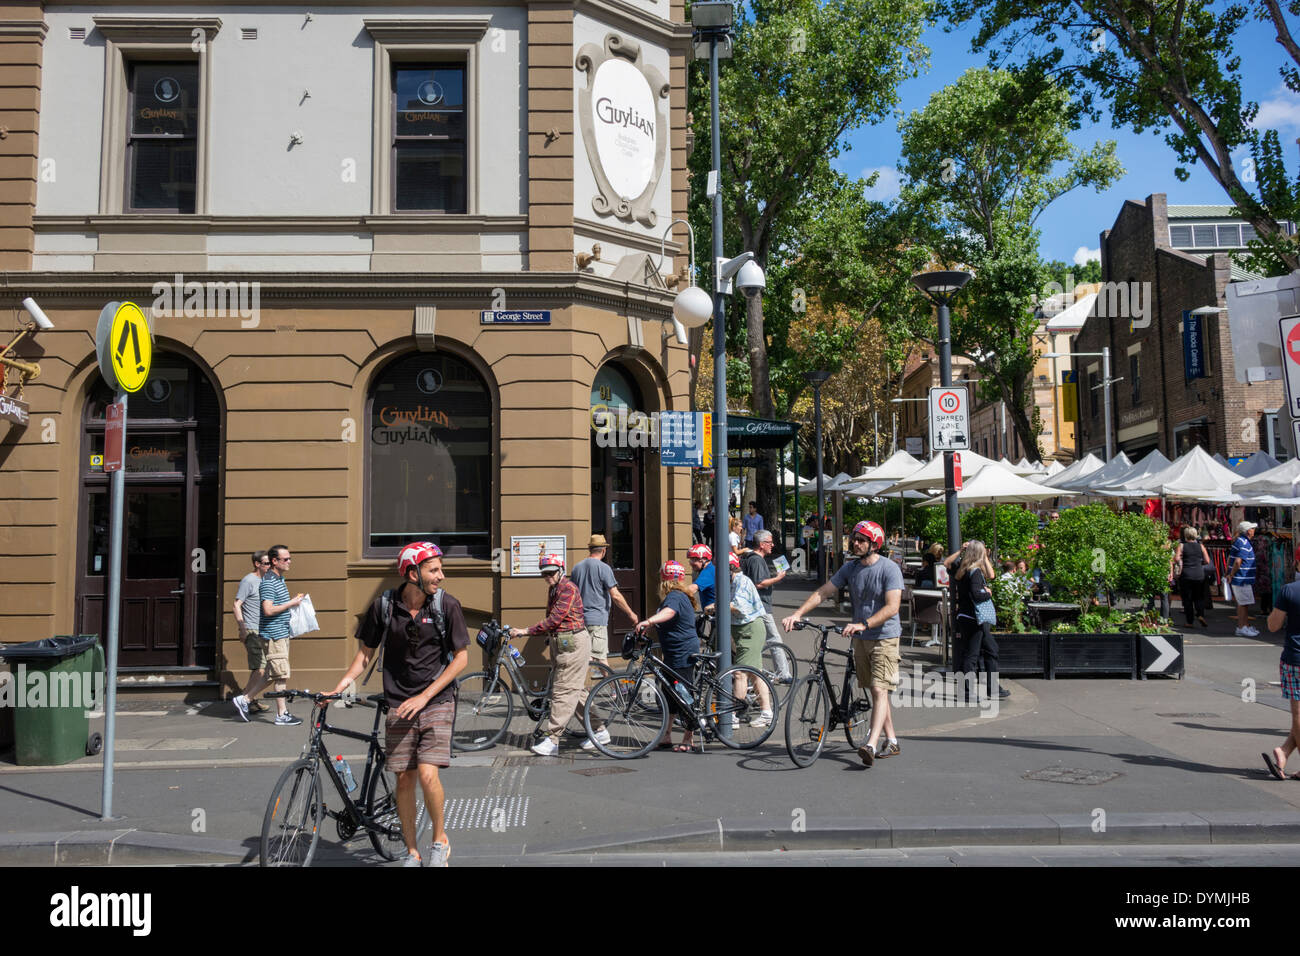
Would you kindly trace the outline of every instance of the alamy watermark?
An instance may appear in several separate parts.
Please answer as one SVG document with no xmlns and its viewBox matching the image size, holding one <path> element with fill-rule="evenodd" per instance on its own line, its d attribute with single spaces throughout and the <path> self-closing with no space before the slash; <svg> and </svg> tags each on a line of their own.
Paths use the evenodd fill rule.
<svg viewBox="0 0 1300 956">
<path fill-rule="evenodd" d="M 35 708 L 62 708 L 81 709 L 91 713 L 104 698 L 105 690 L 104 672 L 98 670 L 93 673 L 48 671 L 44 669 L 28 670 L 26 664 L 18 663 L 13 672 L 0 673 L 0 707 Z"/>
<path fill-rule="evenodd" d="M 995 688 L 999 686 L 997 673 L 979 674 L 972 672 L 925 670 L 919 662 L 913 664 L 911 673 L 900 669 L 899 684 L 890 694 L 890 705 L 895 708 L 953 708 L 978 706 L 982 718 L 997 717 L 999 712 L 999 699 L 996 693 L 990 694 L 985 692 L 989 685 Z"/>
<path fill-rule="evenodd" d="M 1134 329 L 1146 329 L 1151 325 L 1152 303 L 1152 284 L 1146 281 L 1118 282 L 1109 281 L 1101 283 L 1092 311 L 1097 317 L 1129 320 Z M 1063 311 L 1076 301 L 1074 275 L 1066 274 L 1065 284 L 1053 281 L 1044 285 L 1040 301 L 1053 304 L 1046 310 L 1050 317 Z M 1051 302 L 1057 296 L 1056 303 Z"/>
<path fill-rule="evenodd" d="M 620 405 L 615 410 L 605 405 L 592 406 L 590 415 L 597 445 L 602 448 L 653 448 L 695 446 L 697 438 L 694 416 L 675 413 L 629 411 L 626 406 Z"/>
<path fill-rule="evenodd" d="M 215 318 L 240 317 L 242 328 L 256 328 L 260 322 L 260 282 L 234 281 L 225 282 L 207 281 L 186 281 L 183 274 L 176 273 L 172 282 L 161 281 L 154 284 L 151 290 L 155 297 L 152 307 L 152 316 L 162 318 Z"/>
</svg>

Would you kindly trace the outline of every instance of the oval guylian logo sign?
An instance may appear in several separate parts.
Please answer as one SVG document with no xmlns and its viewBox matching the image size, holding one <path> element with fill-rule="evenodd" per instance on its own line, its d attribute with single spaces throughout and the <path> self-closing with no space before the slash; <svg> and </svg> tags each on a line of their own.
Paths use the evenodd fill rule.
<svg viewBox="0 0 1300 956">
<path fill-rule="evenodd" d="M 597 154 L 612 187 L 626 200 L 640 196 L 654 177 L 657 136 L 655 104 L 653 93 L 644 75 L 630 63 L 619 59 L 610 59 L 601 64 L 594 77 L 591 94 L 594 107 L 594 128 Z"/>
</svg>

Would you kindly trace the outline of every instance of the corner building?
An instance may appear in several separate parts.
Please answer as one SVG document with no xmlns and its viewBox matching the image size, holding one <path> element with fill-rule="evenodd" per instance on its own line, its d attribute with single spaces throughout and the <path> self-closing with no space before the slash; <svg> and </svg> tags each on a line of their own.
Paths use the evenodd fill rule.
<svg viewBox="0 0 1300 956">
<path fill-rule="evenodd" d="M 359 614 L 392 581 L 399 544 L 427 537 L 443 547 L 448 584 L 474 624 L 489 617 L 527 626 L 543 615 L 547 590 L 539 577 L 512 573 L 512 537 L 563 536 L 571 565 L 594 530 L 611 540 L 611 564 L 635 611 L 653 608 L 657 563 L 690 547 L 690 474 L 661 467 L 652 449 L 598 449 L 589 420 L 593 404 L 651 411 L 688 408 L 688 355 L 671 337 L 671 299 L 687 266 L 685 228 L 663 235 L 686 211 L 686 67 L 691 35 L 678 0 L 583 0 L 500 3 L 125 4 L 8 3 L 0 14 L 0 110 L 9 132 L 0 148 L 0 250 L 8 309 L 33 295 L 56 326 L 18 345 L 17 356 L 42 368 L 23 394 L 31 409 L 27 427 L 0 421 L 0 641 L 104 631 L 109 479 L 101 464 L 107 391 L 97 370 L 94 336 L 99 311 L 109 302 L 132 300 L 153 316 L 154 362 L 148 383 L 129 399 L 121 663 L 123 686 L 212 695 L 247 678 L 232 605 L 251 551 L 285 543 L 294 555 L 289 590 L 311 593 L 322 629 L 293 642 L 294 685 L 322 687 L 348 664 Z"/>
</svg>

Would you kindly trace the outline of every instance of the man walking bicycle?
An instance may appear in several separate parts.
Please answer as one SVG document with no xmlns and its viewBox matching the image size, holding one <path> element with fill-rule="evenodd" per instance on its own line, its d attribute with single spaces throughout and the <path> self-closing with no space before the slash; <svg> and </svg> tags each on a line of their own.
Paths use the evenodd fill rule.
<svg viewBox="0 0 1300 956">
<path fill-rule="evenodd" d="M 382 643 L 384 649 L 383 686 L 388 712 L 386 722 L 386 767 L 397 775 L 397 809 L 407 850 L 404 867 L 423 866 L 416 842 L 415 813 L 415 788 L 417 781 L 422 788 L 434 838 L 429 866 L 447 867 L 451 849 L 444 825 L 444 794 L 438 770 L 450 766 L 452 730 L 455 706 L 455 678 L 467 667 L 469 638 L 460 601 L 440 589 L 444 576 L 441 564 L 442 551 L 428 541 L 409 544 L 399 554 L 398 568 L 403 584 L 373 601 L 356 634 L 361 646 L 349 669 L 331 694 L 340 694 L 360 676 Z"/>
<path fill-rule="evenodd" d="M 807 598 L 794 614 L 783 620 L 784 629 L 791 632 L 795 623 L 825 600 L 834 598 L 842 587 L 849 587 L 853 609 L 853 621 L 841 633 L 853 638 L 853 661 L 859 685 L 870 689 L 872 700 L 871 734 L 857 753 L 868 768 L 876 758 L 897 755 L 900 751 L 892 722 L 889 700 L 889 692 L 898 685 L 899 643 L 901 628 L 898 616 L 904 584 L 901 571 L 893 561 L 882 558 L 879 552 L 885 541 L 883 529 L 875 522 L 861 521 L 854 527 L 850 537 L 850 549 L 857 560 L 845 563 L 828 582 Z M 877 742 L 883 731 L 887 742 L 877 749 Z"/>
</svg>

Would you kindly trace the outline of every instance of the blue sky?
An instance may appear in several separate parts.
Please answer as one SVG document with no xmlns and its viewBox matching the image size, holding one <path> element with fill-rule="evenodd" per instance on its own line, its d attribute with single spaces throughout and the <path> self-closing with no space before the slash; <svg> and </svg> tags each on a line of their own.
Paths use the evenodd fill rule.
<svg viewBox="0 0 1300 956">
<path fill-rule="evenodd" d="M 1127 172 L 1113 187 L 1102 193 L 1077 190 L 1057 200 L 1040 218 L 1042 257 L 1074 262 L 1077 256 L 1096 258 L 1100 232 L 1112 225 L 1124 199 L 1142 199 L 1155 192 L 1165 192 L 1171 204 L 1227 203 L 1227 195 L 1202 166 L 1195 166 L 1188 182 L 1180 182 L 1172 173 L 1178 162 L 1159 131 L 1136 135 L 1128 129 L 1112 129 L 1107 115 L 1098 126 L 1086 126 L 1071 137 L 1078 146 L 1087 147 L 1099 140 L 1115 139 L 1120 160 Z M 1299 148 L 1294 141 L 1300 134 L 1300 97 L 1286 90 L 1276 69 L 1286 57 L 1272 32 L 1262 23 L 1252 21 L 1239 33 L 1239 51 L 1247 51 L 1242 72 L 1246 96 L 1262 104 L 1257 126 L 1278 129 L 1286 165 L 1294 176 Z M 938 27 L 927 32 L 922 41 L 931 49 L 931 70 L 899 88 L 904 115 L 924 107 L 934 93 L 956 80 L 966 69 L 986 64 L 987 53 L 971 54 L 969 46 L 975 29 L 970 25 L 961 32 L 945 33 Z M 863 176 L 880 169 L 881 176 L 871 196 L 885 200 L 897 195 L 900 140 L 895 119 L 859 130 L 846 138 L 853 151 L 841 154 L 835 166 L 848 175 Z M 1248 152 L 1244 150 L 1233 158 L 1238 170 Z"/>
</svg>

